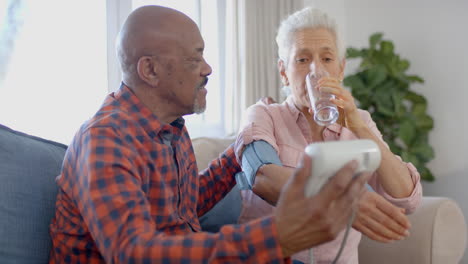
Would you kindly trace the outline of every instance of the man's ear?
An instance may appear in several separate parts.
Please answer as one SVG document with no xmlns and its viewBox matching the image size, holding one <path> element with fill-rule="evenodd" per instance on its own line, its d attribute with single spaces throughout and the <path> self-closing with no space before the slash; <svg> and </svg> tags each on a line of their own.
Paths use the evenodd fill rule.
<svg viewBox="0 0 468 264">
<path fill-rule="evenodd" d="M 278 67 L 279 73 L 281 77 L 281 80 L 284 86 L 289 86 L 289 81 L 286 72 L 285 65 L 284 61 L 280 59 L 278 62 Z"/>
<path fill-rule="evenodd" d="M 137 73 L 140 79 L 152 87 L 156 87 L 159 81 L 158 68 L 158 64 L 154 59 L 154 57 L 150 56 L 143 56 L 141 57 L 140 57 L 137 63 Z"/>
</svg>

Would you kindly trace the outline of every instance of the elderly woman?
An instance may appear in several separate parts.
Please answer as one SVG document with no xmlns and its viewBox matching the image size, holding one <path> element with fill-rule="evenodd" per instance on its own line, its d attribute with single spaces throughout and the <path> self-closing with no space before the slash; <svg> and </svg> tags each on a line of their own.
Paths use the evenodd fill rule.
<svg viewBox="0 0 468 264">
<path fill-rule="evenodd" d="M 247 111 L 242 130 L 236 141 L 236 151 L 246 177 L 243 181 L 248 183 L 253 190 L 242 190 L 242 211 L 238 221 L 242 223 L 272 213 L 282 187 L 293 169 L 298 163 L 305 147 L 312 142 L 360 139 L 370 139 L 377 143 L 381 151 L 383 161 L 368 183 L 375 192 L 369 191 L 363 194 L 362 198 L 339 263 L 358 263 L 358 246 L 362 233 L 375 240 L 385 242 L 402 239 L 408 235 L 409 222 L 403 212 L 410 213 L 415 210 L 420 201 L 422 194 L 419 174 L 412 164 L 404 162 L 390 151 L 368 112 L 357 108 L 351 93 L 341 86 L 345 67 L 344 46 L 333 19 L 317 9 L 306 8 L 293 14 L 283 21 L 279 28 L 277 38 L 279 58 L 278 68 L 283 83 L 292 92 L 282 104 L 267 104 L 260 102 L 250 107 Z M 340 110 L 340 121 L 326 127 L 318 125 L 314 121 L 305 83 L 311 64 L 328 72 L 330 76 L 321 78 L 318 83 L 320 91 L 334 94 L 336 99 L 331 100 Z M 344 231 L 333 240 L 312 250 L 315 263 L 331 263 L 336 256 L 344 235 Z M 293 257 L 300 262 L 308 263 L 309 258 L 307 252 L 302 252 Z"/>
</svg>

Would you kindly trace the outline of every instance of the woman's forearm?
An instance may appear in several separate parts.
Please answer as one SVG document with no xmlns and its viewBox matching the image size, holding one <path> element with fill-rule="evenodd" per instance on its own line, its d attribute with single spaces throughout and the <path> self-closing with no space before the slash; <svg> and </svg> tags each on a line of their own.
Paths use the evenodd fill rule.
<svg viewBox="0 0 468 264">
<path fill-rule="evenodd" d="M 378 138 L 367 128 L 356 130 L 355 132 L 360 139 L 370 139 L 377 143 L 380 149 L 382 157 L 381 164 L 377 171 L 379 181 L 386 192 L 393 197 L 398 198 L 404 198 L 410 196 L 414 188 L 414 185 L 409 171 L 405 164 L 399 160 L 395 156 L 383 142 Z"/>
<path fill-rule="evenodd" d="M 259 168 L 256 175 L 255 181 L 253 187 L 253 192 L 273 206 L 275 206 L 280 194 L 282 188 L 292 173 L 294 169 L 274 164 L 266 164 Z"/>
</svg>

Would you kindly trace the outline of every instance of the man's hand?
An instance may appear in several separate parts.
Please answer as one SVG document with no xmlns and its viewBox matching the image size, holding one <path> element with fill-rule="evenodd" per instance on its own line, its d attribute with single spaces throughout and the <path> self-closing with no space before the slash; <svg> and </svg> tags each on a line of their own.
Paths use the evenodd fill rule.
<svg viewBox="0 0 468 264">
<path fill-rule="evenodd" d="M 304 155 L 302 164 L 295 171 L 284 186 L 280 195 L 275 212 L 275 218 L 278 235 L 278 239 L 283 251 L 284 256 L 290 256 L 295 253 L 334 239 L 340 231 L 344 229 L 353 210 L 357 205 L 360 195 L 363 191 L 365 182 L 369 179 L 370 175 L 366 173 L 354 178 L 352 177 L 357 167 L 357 163 L 353 162 L 349 163 L 339 170 L 320 191 L 317 195 L 310 197 L 305 197 L 305 187 L 308 179 L 311 173 L 312 160 L 309 156 Z"/>
<path fill-rule="evenodd" d="M 359 199 L 358 210 L 353 225 L 353 227 L 372 239 L 376 241 L 388 243 L 397 240 L 401 240 L 405 238 L 409 235 L 408 229 L 410 228 L 410 222 L 404 213 L 404 209 L 396 207 L 381 196 L 375 192 L 365 191 L 360 200 Z"/>
</svg>

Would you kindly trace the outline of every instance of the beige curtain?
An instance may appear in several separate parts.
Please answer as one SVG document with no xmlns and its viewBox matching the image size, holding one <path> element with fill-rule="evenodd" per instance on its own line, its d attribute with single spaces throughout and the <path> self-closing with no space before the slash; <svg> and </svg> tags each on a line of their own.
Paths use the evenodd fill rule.
<svg viewBox="0 0 468 264">
<path fill-rule="evenodd" d="M 277 68 L 277 49 L 275 40 L 277 29 L 280 23 L 286 16 L 303 7 L 303 0 L 233 0 L 227 1 L 226 12 L 226 61 L 225 114 L 225 126 L 227 134 L 236 134 L 239 127 L 242 114 L 248 106 L 253 105 L 260 97 L 269 96 L 278 101 L 283 100 L 280 90 L 281 84 Z"/>
</svg>

